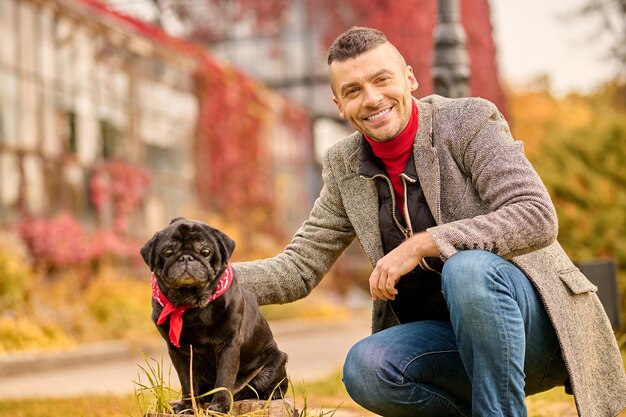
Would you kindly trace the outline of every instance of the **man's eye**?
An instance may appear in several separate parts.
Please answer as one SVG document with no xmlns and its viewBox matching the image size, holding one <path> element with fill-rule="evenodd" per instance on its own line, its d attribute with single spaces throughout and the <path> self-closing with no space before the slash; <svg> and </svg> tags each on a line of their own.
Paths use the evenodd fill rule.
<svg viewBox="0 0 626 417">
<path fill-rule="evenodd" d="M 350 89 L 344 92 L 344 96 L 347 97 L 352 97 L 356 96 L 359 90 L 355 88 L 351 89 Z"/>
</svg>

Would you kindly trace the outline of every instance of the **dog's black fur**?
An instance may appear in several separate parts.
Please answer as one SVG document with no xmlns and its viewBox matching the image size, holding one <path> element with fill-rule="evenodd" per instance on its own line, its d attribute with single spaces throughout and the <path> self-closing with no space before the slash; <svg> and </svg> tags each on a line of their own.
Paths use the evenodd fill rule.
<svg viewBox="0 0 626 417">
<path fill-rule="evenodd" d="M 287 355 L 278 349 L 268 324 L 260 314 L 255 297 L 237 284 L 236 276 L 227 292 L 209 304 L 208 299 L 214 292 L 220 276 L 227 266 L 235 246 L 234 241 L 220 231 L 200 222 L 179 217 L 172 220 L 168 226 L 154 235 L 141 249 L 141 255 L 155 275 L 161 291 L 175 306 L 192 306 L 183 314 L 183 326 L 179 349 L 169 341 L 169 320 L 157 327 L 168 345 L 168 351 L 181 383 L 183 399 L 174 404 L 175 412 L 191 409 L 190 393 L 190 346 L 193 347 L 193 392 L 197 397 L 215 388 L 224 387 L 234 394 L 235 400 L 257 398 L 257 392 L 260 399 L 279 398 L 286 393 L 288 384 L 286 370 Z M 220 391 L 211 396 L 198 399 L 198 403 L 215 411 L 226 412 L 230 406 L 230 395 L 225 391 Z M 156 323 L 163 308 L 153 299 L 152 320 Z"/>
</svg>

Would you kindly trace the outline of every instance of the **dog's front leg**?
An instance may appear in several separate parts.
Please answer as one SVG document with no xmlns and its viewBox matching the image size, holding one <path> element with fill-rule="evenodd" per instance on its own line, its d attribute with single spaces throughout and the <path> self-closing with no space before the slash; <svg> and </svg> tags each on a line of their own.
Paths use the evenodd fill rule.
<svg viewBox="0 0 626 417">
<path fill-rule="evenodd" d="M 172 401 L 171 404 L 176 414 L 184 412 L 192 412 L 191 391 L 190 382 L 191 384 L 190 369 L 190 355 L 182 352 L 179 348 L 169 347 L 168 350 L 169 356 L 179 378 L 179 381 L 181 385 L 182 397 L 180 400 Z"/>
<path fill-rule="evenodd" d="M 228 391 L 223 390 L 215 393 L 210 406 L 210 410 L 225 413 L 230 409 L 231 393 L 233 396 L 237 393 L 233 392 L 237 375 L 239 370 L 240 360 L 240 352 L 243 339 L 240 332 L 239 332 L 218 352 L 217 364 L 216 381 L 215 388 L 226 388 Z"/>
</svg>

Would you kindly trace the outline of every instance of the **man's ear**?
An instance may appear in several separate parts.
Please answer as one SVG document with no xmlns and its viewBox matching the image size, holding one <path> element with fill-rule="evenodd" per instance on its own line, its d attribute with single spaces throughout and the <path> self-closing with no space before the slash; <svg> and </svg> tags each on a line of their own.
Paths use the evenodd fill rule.
<svg viewBox="0 0 626 417">
<path fill-rule="evenodd" d="M 416 91 L 418 88 L 419 84 L 414 74 L 412 67 L 409 65 L 407 65 L 406 74 L 407 80 L 409 84 L 411 91 Z"/>
<path fill-rule="evenodd" d="M 160 238 L 160 233 L 156 232 L 150 240 L 148 240 L 140 250 L 140 253 L 145 263 L 149 266 L 151 271 L 153 271 L 155 265 L 156 259 L 156 255 L 155 251 L 157 243 Z"/>
<path fill-rule="evenodd" d="M 341 104 L 338 99 L 334 96 L 333 96 L 332 100 L 335 105 L 337 106 L 339 113 L 340 118 L 341 118 L 345 120 L 346 118 L 346 116 Z"/>
</svg>

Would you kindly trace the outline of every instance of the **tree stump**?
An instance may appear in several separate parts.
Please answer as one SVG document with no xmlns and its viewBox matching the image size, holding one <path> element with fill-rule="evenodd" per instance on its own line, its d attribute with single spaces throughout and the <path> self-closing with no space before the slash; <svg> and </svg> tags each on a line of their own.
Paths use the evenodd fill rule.
<svg viewBox="0 0 626 417">
<path fill-rule="evenodd" d="M 244 414 L 253 414 L 254 416 L 273 417 L 294 417 L 298 415 L 294 405 L 294 400 L 290 398 L 287 399 L 267 401 L 248 400 L 236 401 L 233 405 L 233 409 L 232 414 L 236 416 Z"/>
<path fill-rule="evenodd" d="M 231 415 L 236 416 L 244 415 L 251 417 L 297 417 L 299 414 L 294 405 L 294 401 L 291 397 L 287 399 L 267 401 L 257 400 L 243 400 L 234 402 Z M 146 413 L 143 417 L 174 417 L 174 414 L 154 413 Z M 207 416 L 212 415 L 207 412 Z"/>
</svg>

